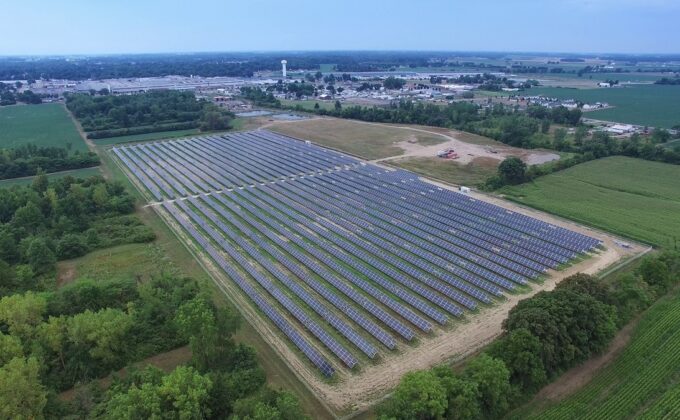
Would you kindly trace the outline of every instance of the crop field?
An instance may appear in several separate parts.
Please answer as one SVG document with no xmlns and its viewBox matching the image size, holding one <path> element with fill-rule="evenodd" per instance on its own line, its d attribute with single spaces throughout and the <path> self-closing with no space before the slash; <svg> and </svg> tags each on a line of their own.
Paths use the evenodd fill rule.
<svg viewBox="0 0 680 420">
<path fill-rule="evenodd" d="M 80 136 L 73 122 L 61 104 L 43 104 L 39 105 L 21 105 L 0 107 L 0 148 L 12 148 L 27 144 L 34 144 L 38 146 L 63 147 L 70 145 L 72 151 L 88 151 L 87 146 Z"/>
<path fill-rule="evenodd" d="M 403 142 L 417 143 L 421 145 L 431 145 L 441 143 L 446 139 L 433 133 L 417 132 L 410 130 L 406 130 L 386 125 L 369 124 L 348 120 L 320 118 L 295 122 L 294 124 L 286 123 L 276 124 L 268 128 L 272 131 L 302 139 L 310 140 L 320 145 L 343 151 L 365 159 L 377 159 L 400 155 L 405 151 L 397 144 Z"/>
<path fill-rule="evenodd" d="M 422 182 L 409 171 L 388 171 L 340 153 L 263 130 L 118 147 L 110 150 L 153 206 L 219 278 L 220 285 L 246 316 L 294 368 L 331 386 L 377 366 L 406 349 L 427 345 L 428 338 L 449 333 L 457 321 L 525 289 L 526 284 L 545 278 L 547 272 L 599 247 L 600 240 Z"/>
<path fill-rule="evenodd" d="M 533 182 L 515 187 L 506 187 L 501 192 L 511 200 L 627 237 L 659 246 L 672 247 L 680 237 L 680 190 L 676 181 L 680 178 L 680 166 L 623 157 L 611 157 L 585 163 L 541 178 Z"/>
<path fill-rule="evenodd" d="M 622 354 L 607 367 L 596 375 L 588 384 L 574 394 L 554 406 L 537 408 L 530 413 L 523 413 L 517 418 L 564 419 L 675 419 L 680 418 L 680 378 L 678 370 L 680 362 L 680 297 L 676 292 L 674 296 L 655 305 L 646 313 L 637 326 L 631 341 Z"/>
<path fill-rule="evenodd" d="M 665 128 L 671 128 L 676 125 L 680 124 L 680 86 L 639 85 L 616 88 L 578 89 L 554 88 L 531 88 L 529 95 L 541 95 L 565 99 L 574 99 L 588 103 L 601 102 L 607 102 L 615 107 L 585 113 L 584 116 L 588 118 Z"/>
</svg>

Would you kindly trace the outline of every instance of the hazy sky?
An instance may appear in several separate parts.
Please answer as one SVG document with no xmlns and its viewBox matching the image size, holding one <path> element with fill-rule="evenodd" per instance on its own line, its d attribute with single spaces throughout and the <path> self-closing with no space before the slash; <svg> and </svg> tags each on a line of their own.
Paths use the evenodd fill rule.
<svg viewBox="0 0 680 420">
<path fill-rule="evenodd" d="M 0 2 L 0 54 L 49 54 L 280 50 L 452 50 L 664 53 L 680 53 L 680 0 L 381 0 L 288 1 L 255 0 L 23 0 Z"/>
</svg>

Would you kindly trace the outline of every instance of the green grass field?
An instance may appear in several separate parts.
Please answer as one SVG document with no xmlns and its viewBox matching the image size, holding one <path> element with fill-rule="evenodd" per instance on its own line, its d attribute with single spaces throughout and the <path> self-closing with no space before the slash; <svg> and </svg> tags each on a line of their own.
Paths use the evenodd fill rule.
<svg viewBox="0 0 680 420">
<path fill-rule="evenodd" d="M 513 418 L 522 419 L 534 418 L 541 419 L 674 419 L 680 418 L 680 337 L 680 294 L 676 294 L 657 303 L 643 315 L 632 336 L 631 341 L 620 355 L 582 388 L 562 401 L 552 405 L 539 401 L 516 412 Z"/>
<path fill-rule="evenodd" d="M 11 148 L 27 144 L 34 144 L 40 146 L 65 147 L 70 144 L 72 150 L 88 151 L 87 146 L 80 136 L 73 122 L 61 104 L 43 104 L 39 105 L 21 105 L 0 107 L 0 148 Z"/>
<path fill-rule="evenodd" d="M 98 167 L 92 167 L 90 168 L 85 168 L 47 174 L 47 178 L 51 181 L 62 178 L 66 176 L 72 176 L 76 178 L 86 178 L 97 175 L 102 175 Z M 5 188 L 17 185 L 27 185 L 32 183 L 34 177 L 22 177 L 24 178 L 19 178 L 0 180 L 0 188 Z"/>
<path fill-rule="evenodd" d="M 286 106 L 290 106 L 294 107 L 298 105 L 307 110 L 313 110 L 316 103 L 318 103 L 320 108 L 328 110 L 334 109 L 335 102 L 331 101 L 313 100 L 281 100 L 282 105 Z"/>
<path fill-rule="evenodd" d="M 157 132 L 134 135 L 123 136 L 92 140 L 96 145 L 103 146 L 123 143 L 148 141 L 181 137 L 192 136 L 199 134 L 199 129 L 188 129 L 186 130 L 182 130 L 161 132 Z"/>
<path fill-rule="evenodd" d="M 680 124 L 680 86 L 639 85 L 619 88 L 575 89 L 559 88 L 534 88 L 525 93 L 531 95 L 541 95 L 566 99 L 574 99 L 588 103 L 601 102 L 606 102 L 615 107 L 607 109 L 584 113 L 584 117 L 589 118 L 633 124 L 667 128 Z"/>
<path fill-rule="evenodd" d="M 611 157 L 585 163 L 538 179 L 533 182 L 513 187 L 503 188 L 500 192 L 511 200 L 633 239 L 664 247 L 673 246 L 676 240 L 680 240 L 680 189 L 677 184 L 680 177 L 680 166 L 623 157 Z"/>
<path fill-rule="evenodd" d="M 398 128 L 383 124 L 370 124 L 349 120 L 325 118 L 323 119 L 312 119 L 290 123 L 282 123 L 269 126 L 269 130 L 301 139 L 310 140 L 320 145 L 343 151 L 367 159 L 375 159 L 396 156 L 403 154 L 403 149 L 396 144 L 400 142 L 416 142 L 422 145 L 431 145 L 443 142 L 445 138 L 439 135 Z"/>
<path fill-rule="evenodd" d="M 455 185 L 476 186 L 482 183 L 489 177 L 495 174 L 497 169 L 498 161 L 491 159 L 478 158 L 467 164 L 462 164 L 455 161 L 433 157 L 413 157 L 409 158 L 397 159 L 385 162 L 393 166 L 408 170 L 429 177 L 450 183 Z"/>
</svg>

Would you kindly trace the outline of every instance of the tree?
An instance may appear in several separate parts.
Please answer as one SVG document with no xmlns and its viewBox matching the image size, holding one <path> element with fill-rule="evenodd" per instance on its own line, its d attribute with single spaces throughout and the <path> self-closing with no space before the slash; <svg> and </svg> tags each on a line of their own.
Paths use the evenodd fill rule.
<svg viewBox="0 0 680 420">
<path fill-rule="evenodd" d="M 571 290 L 557 289 L 550 292 L 541 292 L 531 298 L 520 301 L 510 312 L 504 323 L 505 330 L 509 332 L 522 328 L 526 329 L 539 339 L 542 345 L 541 355 L 548 377 L 573 366 L 605 348 L 615 334 L 617 319 L 615 307 L 598 301 L 594 297 Z"/>
<path fill-rule="evenodd" d="M 212 384 L 209 378 L 201 375 L 191 367 L 180 366 L 167 375 L 161 377 L 159 384 L 157 379 L 134 384 L 126 389 L 113 388 L 109 393 L 108 398 L 97 411 L 105 418 L 114 419 L 201 419 L 209 417 L 211 413 L 207 404 L 208 397 Z M 144 376 L 154 379 L 159 377 L 163 373 L 155 368 L 147 368 L 154 371 L 152 375 L 147 374 Z"/>
<path fill-rule="evenodd" d="M 438 377 L 440 382 L 445 389 L 448 400 L 448 405 L 445 417 L 451 420 L 474 420 L 481 417 L 480 396 L 477 384 L 455 375 L 449 366 L 439 366 L 432 369 L 434 374 Z"/>
<path fill-rule="evenodd" d="M 200 297 L 197 297 L 180 306 L 175 317 L 175 322 L 178 326 L 179 333 L 189 340 L 192 351 L 192 355 L 196 365 L 200 370 L 204 370 L 210 365 L 210 361 L 213 360 L 218 333 L 215 317 L 212 309 L 204 299 Z"/>
<path fill-rule="evenodd" d="M 36 237 L 31 241 L 26 253 L 26 258 L 32 269 L 37 274 L 41 274 L 46 273 L 54 269 L 54 266 L 56 262 L 56 256 L 47 244 L 45 238 L 41 237 Z"/>
<path fill-rule="evenodd" d="M 88 310 L 67 319 L 67 338 L 74 346 L 89 355 L 93 363 L 99 363 L 105 366 L 116 366 L 119 361 L 125 359 L 125 354 L 127 333 L 133 324 L 133 318 L 128 314 L 118 309 L 107 308 L 96 312 Z"/>
<path fill-rule="evenodd" d="M 390 402 L 382 414 L 381 418 L 386 419 L 435 419 L 442 418 L 446 411 L 448 405 L 446 391 L 435 375 L 429 371 L 419 371 L 406 374 L 402 379 L 395 391 Z"/>
<path fill-rule="evenodd" d="M 15 228 L 19 229 L 23 228 L 30 233 L 37 231 L 44 221 L 44 217 L 37 205 L 33 201 L 29 201 L 24 206 L 17 209 L 12 220 L 12 223 Z"/>
<path fill-rule="evenodd" d="M 613 304 L 611 293 L 609 286 L 598 278 L 584 273 L 578 273 L 565 278 L 564 280 L 557 284 L 556 289 L 559 290 L 563 289 L 575 291 L 575 292 L 589 295 L 601 302 L 608 304 Z"/>
<path fill-rule="evenodd" d="M 547 378 L 541 355 L 542 348 L 539 339 L 531 334 L 527 329 L 520 328 L 511 332 L 507 335 L 493 343 L 489 350 L 489 354 L 493 357 L 503 361 L 505 365 L 510 371 L 510 382 L 515 385 L 519 386 L 522 391 L 534 391 L 544 384 L 547 380 Z"/>
<path fill-rule="evenodd" d="M 509 156 L 501 162 L 498 168 L 498 174 L 505 183 L 513 185 L 525 182 L 527 166 L 519 157 Z"/>
<path fill-rule="evenodd" d="M 234 414 L 230 417 L 232 420 L 249 419 L 259 419 L 264 420 L 268 419 L 295 420 L 302 420 L 307 419 L 300 407 L 297 398 L 289 392 L 283 391 L 276 391 L 266 388 L 262 392 L 255 396 L 237 401 L 234 407 Z"/>
<path fill-rule="evenodd" d="M 0 368 L 6 364 L 10 361 L 15 358 L 19 358 L 24 356 L 21 340 L 17 337 L 10 335 L 4 334 L 0 331 Z"/>
<path fill-rule="evenodd" d="M 660 291 L 665 292 L 670 286 L 672 282 L 670 271 L 665 263 L 658 258 L 652 257 L 648 257 L 641 263 L 638 269 L 638 272 L 642 277 L 650 286 L 658 288 Z"/>
<path fill-rule="evenodd" d="M 234 345 L 231 339 L 231 335 L 238 327 L 238 317 L 234 313 L 227 310 L 216 311 L 205 298 L 198 296 L 180 306 L 175 317 L 175 322 L 178 326 L 179 333 L 190 341 L 194 365 L 201 371 L 206 371 L 221 366 L 225 367 L 229 362 L 229 355 Z"/>
<path fill-rule="evenodd" d="M 554 131 L 553 137 L 553 144 L 556 150 L 562 151 L 568 149 L 568 144 L 566 141 L 567 132 L 564 128 L 559 128 Z"/>
<path fill-rule="evenodd" d="M 405 79 L 397 78 L 393 77 L 395 76 L 391 76 L 389 77 L 383 81 L 383 85 L 385 89 L 394 90 L 401 89 L 406 83 Z"/>
<path fill-rule="evenodd" d="M 40 366 L 38 360 L 32 357 L 27 359 L 20 357 L 15 357 L 4 366 L 0 368 L 0 417 L 8 419 L 43 419 L 43 410 L 47 402 L 47 394 L 40 380 Z"/>
<path fill-rule="evenodd" d="M 47 303 L 44 297 L 29 291 L 24 294 L 16 294 L 4 297 L 0 301 L 0 322 L 6 324 L 9 328 L 9 334 L 23 338 L 32 336 L 34 328 L 41 323 L 47 307 Z"/>
<path fill-rule="evenodd" d="M 342 105 L 339 100 L 336 100 L 334 105 L 334 109 L 337 111 L 340 111 L 342 109 Z"/>
<path fill-rule="evenodd" d="M 19 254 L 16 242 L 14 237 L 9 230 L 0 230 L 0 259 L 10 264 L 17 262 L 19 258 Z"/>
<path fill-rule="evenodd" d="M 86 254 L 89 249 L 84 239 L 80 235 L 74 234 L 65 234 L 59 241 L 57 245 L 56 252 L 57 256 L 61 259 L 66 259 L 75 258 Z"/>
<path fill-rule="evenodd" d="M 39 193 L 43 193 L 47 190 L 49 183 L 46 173 L 40 168 L 38 168 L 37 173 L 32 182 L 32 188 Z"/>
<path fill-rule="evenodd" d="M 98 208 L 103 209 L 108 203 L 110 198 L 108 192 L 107 187 L 105 183 L 100 183 L 94 187 L 92 194 L 93 201 Z"/>
<path fill-rule="evenodd" d="M 469 363 L 464 372 L 464 376 L 469 380 L 477 384 L 480 395 L 482 410 L 488 417 L 496 418 L 507 411 L 512 390 L 509 380 L 510 373 L 505 365 L 501 360 L 493 358 L 485 353 L 483 353 L 475 358 Z"/>
</svg>

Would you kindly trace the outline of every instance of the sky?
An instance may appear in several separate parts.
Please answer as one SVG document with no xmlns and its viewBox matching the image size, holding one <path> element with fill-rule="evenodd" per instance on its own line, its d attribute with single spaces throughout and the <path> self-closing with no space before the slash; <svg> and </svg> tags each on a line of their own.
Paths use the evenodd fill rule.
<svg viewBox="0 0 680 420">
<path fill-rule="evenodd" d="M 397 50 L 649 53 L 680 53 L 680 0 L 340 0 L 330 1 L 289 0 L 30 0 L 14 1 L 2 0 L 0 4 L 0 55 L 149 53 L 166 52 L 343 50 Z"/>
</svg>

